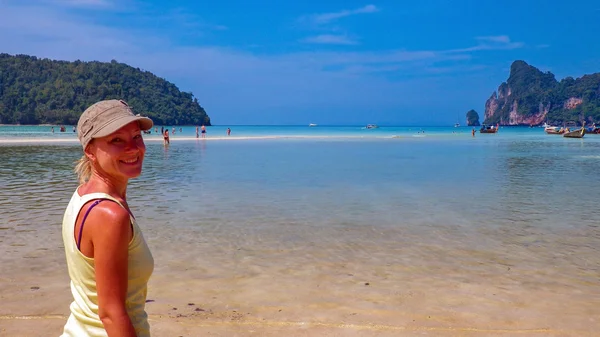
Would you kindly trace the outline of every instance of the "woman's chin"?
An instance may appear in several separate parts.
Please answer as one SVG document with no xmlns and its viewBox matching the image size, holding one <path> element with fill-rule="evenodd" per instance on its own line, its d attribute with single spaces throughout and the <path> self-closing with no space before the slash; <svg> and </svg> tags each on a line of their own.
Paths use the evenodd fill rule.
<svg viewBox="0 0 600 337">
<path fill-rule="evenodd" d="M 130 179 L 133 179 L 139 177 L 141 174 L 141 169 L 140 171 L 135 173 L 131 175 L 130 174 Z"/>
<path fill-rule="evenodd" d="M 142 171 L 141 168 L 138 170 L 127 170 L 126 172 L 122 172 L 123 175 L 128 179 L 132 179 L 136 178 L 140 176 Z"/>
</svg>

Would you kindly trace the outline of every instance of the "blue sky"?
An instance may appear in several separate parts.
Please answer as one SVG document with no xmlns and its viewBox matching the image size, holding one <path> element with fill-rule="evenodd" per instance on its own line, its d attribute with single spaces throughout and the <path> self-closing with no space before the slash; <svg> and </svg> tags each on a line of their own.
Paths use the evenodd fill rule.
<svg viewBox="0 0 600 337">
<path fill-rule="evenodd" d="M 107 61 L 114 59 L 154 73 L 176 84 L 181 90 L 192 92 L 217 125 L 254 124 L 309 124 L 360 125 L 370 123 L 385 125 L 451 125 L 459 119 L 463 124 L 466 111 L 473 108 L 483 117 L 484 102 L 507 76 L 510 64 L 519 58 L 545 71 L 552 71 L 558 79 L 600 71 L 600 3 L 591 0 L 551 1 L 534 0 L 476 1 L 423 0 L 419 1 L 220 1 L 50 0 L 0 0 L 0 53 L 25 54 L 64 60 Z"/>
</svg>

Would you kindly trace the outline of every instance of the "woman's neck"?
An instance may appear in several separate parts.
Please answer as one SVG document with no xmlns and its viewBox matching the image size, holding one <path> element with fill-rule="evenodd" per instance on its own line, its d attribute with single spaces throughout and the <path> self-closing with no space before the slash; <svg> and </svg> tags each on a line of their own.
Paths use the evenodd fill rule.
<svg viewBox="0 0 600 337">
<path fill-rule="evenodd" d="M 105 193 L 121 199 L 126 200 L 127 181 L 117 181 L 104 177 L 96 172 L 93 172 L 90 178 L 86 183 L 82 185 L 82 191 L 85 194 L 97 192 Z"/>
</svg>

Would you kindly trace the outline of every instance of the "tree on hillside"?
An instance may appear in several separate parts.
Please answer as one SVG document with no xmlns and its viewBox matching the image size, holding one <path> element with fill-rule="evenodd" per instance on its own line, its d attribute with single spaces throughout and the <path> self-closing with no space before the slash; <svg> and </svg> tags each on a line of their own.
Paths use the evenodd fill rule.
<svg viewBox="0 0 600 337">
<path fill-rule="evenodd" d="M 80 114 L 90 105 L 103 99 L 122 99 L 128 102 L 134 112 L 149 116 L 158 125 L 211 125 L 209 117 L 192 93 L 182 92 L 173 84 L 151 73 L 113 60 L 109 63 L 103 62 L 87 62 L 77 61 L 73 62 L 39 59 L 33 56 L 0 54 L 0 124 L 76 124 Z"/>
</svg>

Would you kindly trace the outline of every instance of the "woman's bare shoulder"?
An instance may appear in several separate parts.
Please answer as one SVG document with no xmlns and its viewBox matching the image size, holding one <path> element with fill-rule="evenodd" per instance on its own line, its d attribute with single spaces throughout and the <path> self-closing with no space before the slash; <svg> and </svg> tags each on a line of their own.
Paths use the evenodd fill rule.
<svg viewBox="0 0 600 337">
<path fill-rule="evenodd" d="M 104 231 L 129 231 L 129 227 L 130 219 L 128 211 L 116 202 L 109 199 L 100 199 L 97 205 L 94 206 L 93 211 L 90 211 L 88 217 L 87 217 L 85 226 L 93 230 L 99 227 Z M 84 207 L 84 209 L 91 207 L 94 201 L 89 201 Z"/>
</svg>

